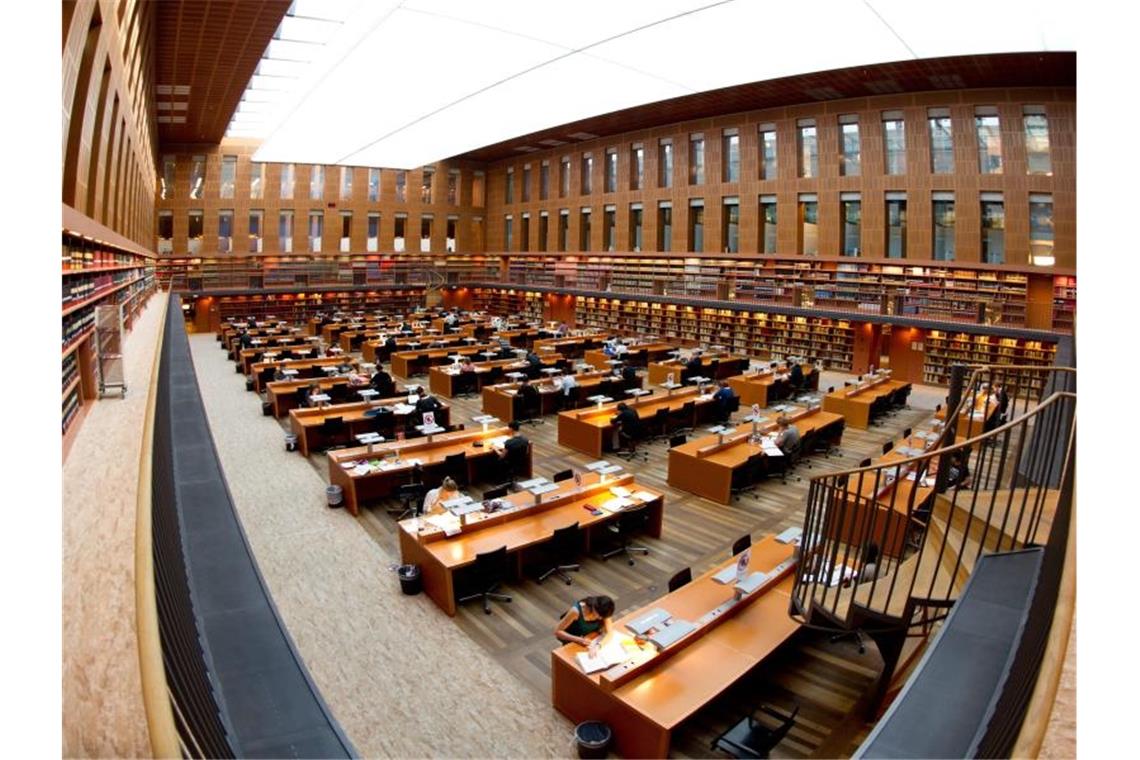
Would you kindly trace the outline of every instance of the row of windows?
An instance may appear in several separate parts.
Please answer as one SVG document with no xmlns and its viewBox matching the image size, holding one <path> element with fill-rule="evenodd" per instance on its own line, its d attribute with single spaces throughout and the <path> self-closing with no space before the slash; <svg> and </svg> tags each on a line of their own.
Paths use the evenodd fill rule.
<svg viewBox="0 0 1140 760">
<path fill-rule="evenodd" d="M 981 193 L 981 249 L 983 263 L 1007 263 L 1005 245 L 1005 204 L 1001 193 Z M 1052 196 L 1045 194 L 1031 194 L 1029 198 L 1030 241 L 1030 263 L 1052 265 L 1054 233 Z M 948 261 L 955 260 L 955 198 L 952 192 L 934 192 L 932 196 L 932 259 Z M 907 200 L 905 192 L 888 192 L 885 196 L 885 249 L 887 258 L 907 258 Z M 838 256 L 860 256 L 863 244 L 862 207 L 861 193 L 840 193 L 840 216 L 842 227 Z M 806 255 L 819 255 L 819 202 L 816 194 L 801 194 L 797 200 L 797 252 Z M 779 253 L 777 245 L 778 208 L 775 196 L 759 196 L 758 253 Z M 722 198 L 721 238 L 724 253 L 740 253 L 740 198 Z M 705 208 L 703 199 L 690 199 L 686 251 L 705 252 Z M 671 200 L 658 203 L 655 250 L 664 253 L 673 249 L 673 209 Z M 637 252 L 643 249 L 643 204 L 632 203 L 629 210 L 625 250 Z M 619 250 L 616 207 L 609 205 L 603 209 L 603 249 L 611 252 Z M 578 251 L 591 251 L 592 208 L 579 209 Z M 569 251 L 570 209 L 559 209 L 555 251 Z M 549 251 L 549 215 L 542 211 L 538 218 L 538 251 Z M 504 250 L 514 250 L 515 217 L 508 214 L 504 219 Z M 518 249 L 526 252 L 530 243 L 530 214 L 523 214 Z"/>
<path fill-rule="evenodd" d="M 1043 106 L 1023 106 L 1022 126 L 1027 159 L 1027 173 L 1033 175 L 1052 175 L 1047 117 Z M 975 129 L 979 173 L 1000 175 L 1003 171 L 1002 134 L 996 107 L 981 106 L 975 109 Z M 934 174 L 954 173 L 954 144 L 951 120 L 948 108 L 929 108 L 927 122 L 929 137 L 929 171 Z M 906 125 L 901 111 L 884 111 L 881 115 L 885 174 L 902 175 L 907 173 Z M 860 176 L 863 170 L 862 145 L 859 117 L 853 113 L 838 116 L 839 140 L 839 172 L 841 176 Z M 819 142 L 815 118 L 797 120 L 796 141 L 797 175 L 802 178 L 820 177 Z M 763 124 L 758 127 L 759 180 L 777 179 L 777 134 L 775 124 Z M 721 173 L 722 182 L 739 182 L 741 177 L 740 130 L 730 128 L 722 130 Z M 705 133 L 694 133 L 688 137 L 688 185 L 700 185 L 706 183 Z M 672 138 L 659 138 L 657 186 L 666 189 L 674 185 L 674 147 Z M 635 191 L 645 189 L 645 145 L 635 142 L 630 148 L 628 188 Z M 606 148 L 603 169 L 604 193 L 618 192 L 618 148 Z M 593 193 L 593 154 L 588 152 L 580 157 L 580 195 Z M 559 162 L 559 197 L 570 196 L 571 156 L 563 156 Z M 550 160 L 543 160 L 539 166 L 538 195 L 540 201 L 550 198 Z M 505 183 L 505 203 L 515 203 L 515 167 L 507 168 Z M 522 166 L 521 202 L 530 202 L 531 163 Z"/>
<path fill-rule="evenodd" d="M 380 200 L 381 168 L 333 167 L 312 164 L 307 194 L 308 200 L 324 200 L 326 192 L 326 168 L 336 171 L 339 200 L 350 200 L 358 173 L 366 173 L 367 199 L 374 202 Z M 221 158 L 219 190 L 219 199 L 233 199 L 235 195 L 238 156 L 224 154 Z M 194 200 L 204 199 L 204 186 L 207 160 L 205 155 L 191 156 L 189 199 Z M 159 190 L 161 199 L 173 199 L 177 162 L 175 156 L 164 156 Z M 253 200 L 266 198 L 266 163 L 251 162 L 250 180 L 248 198 Z M 293 199 L 296 191 L 295 182 L 296 164 L 280 164 L 281 171 L 277 198 L 285 200 Z M 419 193 L 420 203 L 433 204 L 436 171 L 426 167 L 423 171 Z M 446 176 L 446 202 L 450 205 L 459 205 L 460 169 L 450 169 Z M 395 173 L 395 202 L 407 202 L 407 171 L 389 169 Z M 473 178 L 472 205 L 483 206 L 484 184 L 484 172 L 476 171 Z"/>
<path fill-rule="evenodd" d="M 187 251 L 191 254 L 207 253 L 204 241 L 204 211 L 191 209 L 188 213 Z M 218 233 L 217 252 L 234 252 L 234 210 L 219 210 L 218 215 Z M 324 211 L 313 210 L 308 213 L 307 238 L 307 252 L 322 252 L 325 218 Z M 283 210 L 278 213 L 277 241 L 281 252 L 294 252 L 294 211 Z M 174 224 L 173 211 L 159 211 L 158 224 L 158 253 L 174 253 Z M 263 252 L 264 231 L 264 210 L 250 210 L 248 218 L 248 251 L 254 253 Z M 340 227 L 339 251 L 351 252 L 353 212 L 343 211 L 339 213 Z M 367 216 L 366 251 L 379 251 L 380 213 L 371 211 Z M 408 223 L 407 215 L 394 216 L 393 250 L 400 252 L 405 251 Z M 430 242 L 434 226 L 434 215 L 427 214 L 420 216 L 420 251 L 431 252 Z M 452 252 L 456 251 L 456 235 L 458 216 L 449 215 L 446 220 L 445 251 Z M 477 224 L 482 222 L 476 217 Z"/>
</svg>

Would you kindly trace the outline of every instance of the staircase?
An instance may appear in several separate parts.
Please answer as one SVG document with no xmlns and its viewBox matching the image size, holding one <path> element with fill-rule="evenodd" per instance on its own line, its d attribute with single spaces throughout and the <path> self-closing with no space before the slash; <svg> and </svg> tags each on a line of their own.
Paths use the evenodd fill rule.
<svg viewBox="0 0 1140 760">
<path fill-rule="evenodd" d="M 435 268 L 426 268 L 422 270 L 425 283 L 424 298 L 424 306 L 429 309 L 442 305 L 443 297 L 442 292 L 443 288 L 447 283 L 447 278 Z"/>
<path fill-rule="evenodd" d="M 871 711 L 877 710 L 908 637 L 925 636 L 931 624 L 944 618 L 962 591 L 981 556 L 1040 545 L 1047 540 L 1060 494 L 1059 488 L 1075 445 L 1075 370 L 1053 369 L 1053 374 L 1071 375 L 1059 383 L 1041 368 L 979 367 L 957 391 L 952 388 L 943 434 L 936 447 L 919 457 L 814 477 L 810 484 L 791 609 L 792 616 L 808 626 L 839 632 L 859 629 L 875 640 L 886 664 Z M 872 543 L 881 549 L 876 576 L 862 583 L 836 581 L 843 576 L 863 577 L 866 547 Z M 949 474 L 964 463 L 969 474 L 959 480 Z M 959 424 L 974 435 L 968 438 L 958 435 Z M 914 483 L 907 483 L 899 473 L 914 473 Z M 974 410 L 983 410 L 983 417 L 973 417 Z"/>
</svg>

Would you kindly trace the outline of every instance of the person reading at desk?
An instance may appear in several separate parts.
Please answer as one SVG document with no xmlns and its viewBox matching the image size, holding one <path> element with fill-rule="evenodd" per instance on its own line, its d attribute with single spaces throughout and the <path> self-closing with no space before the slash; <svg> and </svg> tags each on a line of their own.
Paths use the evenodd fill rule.
<svg viewBox="0 0 1140 760">
<path fill-rule="evenodd" d="M 429 394 L 425 394 L 419 398 L 416 404 L 416 409 L 418 413 L 430 412 L 434 413 L 443 408 L 443 405 L 439 400 Z"/>
<path fill-rule="evenodd" d="M 738 408 L 738 404 L 733 404 L 737 397 L 735 393 L 726 381 L 720 381 L 718 389 L 713 397 L 714 402 L 717 406 L 719 421 L 727 421 L 735 408 Z"/>
<path fill-rule="evenodd" d="M 801 364 L 797 361 L 791 365 L 789 376 L 789 385 L 795 392 L 800 390 L 804 387 L 805 379 Z"/>
<path fill-rule="evenodd" d="M 627 364 L 622 367 L 621 372 L 621 377 L 631 388 L 637 386 L 638 374 L 635 366 Z"/>
<path fill-rule="evenodd" d="M 616 342 L 614 339 L 610 339 L 604 342 L 603 348 L 603 352 L 605 356 L 611 357 L 615 356 L 617 352 L 616 346 Z"/>
<path fill-rule="evenodd" d="M 460 372 L 475 372 L 476 368 L 470 357 L 466 355 L 463 359 L 460 364 Z"/>
<path fill-rule="evenodd" d="M 621 438 L 623 434 L 632 440 L 636 437 L 640 426 L 640 418 L 636 411 L 623 401 L 617 404 L 617 414 L 611 419 L 611 423 L 614 427 L 613 438 L 613 448 L 616 450 L 621 448 Z"/>
<path fill-rule="evenodd" d="M 777 427 L 778 431 L 776 437 L 775 442 L 778 448 L 786 455 L 799 448 L 801 437 L 798 427 L 785 416 L 781 416 L 777 421 Z"/>
<path fill-rule="evenodd" d="M 370 380 L 370 386 L 378 393 L 381 398 L 392 396 L 395 392 L 394 382 L 389 374 L 381 367 L 377 366 L 377 368 Z"/>
<path fill-rule="evenodd" d="M 703 363 L 700 349 L 695 349 L 686 363 L 684 373 L 685 379 L 696 376 L 700 376 L 703 369 Z"/>
<path fill-rule="evenodd" d="M 241 348 L 247 349 L 252 347 L 252 337 L 246 328 L 243 328 L 239 334 L 239 343 Z"/>
<path fill-rule="evenodd" d="M 443 502 L 459 497 L 459 489 L 457 483 L 450 477 L 445 477 L 439 487 L 429 490 L 425 495 L 422 510 L 423 515 L 439 514 L 444 512 Z"/>
<path fill-rule="evenodd" d="M 319 384 L 314 382 L 306 387 L 301 388 L 298 392 L 299 406 L 304 407 L 313 407 L 317 406 L 317 402 L 313 401 L 311 397 L 315 395 L 319 395 L 321 391 Z"/>
<path fill-rule="evenodd" d="M 577 643 L 589 647 L 595 638 L 610 632 L 615 607 L 613 599 L 608 596 L 602 595 L 585 597 L 574 604 L 561 618 L 555 630 L 555 635 L 560 641 Z"/>
<path fill-rule="evenodd" d="M 529 379 L 524 378 L 522 381 L 518 390 L 522 414 L 528 418 L 537 416 L 541 416 L 541 403 L 540 392 L 535 386 L 530 383 Z"/>
</svg>

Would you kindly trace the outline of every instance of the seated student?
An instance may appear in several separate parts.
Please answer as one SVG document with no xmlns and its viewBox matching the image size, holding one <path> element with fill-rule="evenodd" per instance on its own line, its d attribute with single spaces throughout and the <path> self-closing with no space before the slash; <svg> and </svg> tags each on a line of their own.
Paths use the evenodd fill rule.
<svg viewBox="0 0 1140 760">
<path fill-rule="evenodd" d="M 717 404 L 718 416 L 719 421 L 725 421 L 729 419 L 732 411 L 736 406 L 733 401 L 737 398 L 736 394 L 726 381 L 720 381 L 718 389 L 713 397 L 714 401 Z"/>
<path fill-rule="evenodd" d="M 879 573 L 878 563 L 880 551 L 878 545 L 874 542 L 869 542 L 864 549 L 863 562 L 863 568 L 860 572 L 857 583 L 863 583 L 871 581 L 878 577 Z"/>
<path fill-rule="evenodd" d="M 287 379 L 287 377 L 284 373 L 282 365 L 277 365 L 274 369 L 273 377 L 274 381 L 282 381 Z"/>
<path fill-rule="evenodd" d="M 519 421 L 511 421 L 508 426 L 512 432 L 510 437 L 496 450 L 499 456 L 502 473 L 501 479 L 505 481 L 510 480 L 512 475 L 511 468 L 517 463 L 525 462 L 526 453 L 530 444 L 528 439 L 519 431 L 521 427 Z"/>
<path fill-rule="evenodd" d="M 793 390 L 801 390 L 806 382 L 800 362 L 797 361 L 792 363 L 789 375 L 789 384 Z"/>
<path fill-rule="evenodd" d="M 781 416 L 777 421 L 777 426 L 778 430 L 775 441 L 776 445 L 782 452 L 786 454 L 798 447 L 801 439 L 800 433 L 796 425 L 790 421 L 787 417 Z"/>
<path fill-rule="evenodd" d="M 543 366 L 541 358 L 533 351 L 529 351 L 526 356 L 527 368 L 527 376 L 532 379 L 539 377 Z"/>
<path fill-rule="evenodd" d="M 247 329 L 243 328 L 239 334 L 239 339 L 240 347 L 244 349 L 251 348 L 252 346 L 252 338 Z"/>
<path fill-rule="evenodd" d="M 392 378 L 382 367 L 378 366 L 375 372 L 370 379 L 370 385 L 378 393 L 381 398 L 392 396 L 395 392 L 395 386 Z"/>
<path fill-rule="evenodd" d="M 614 602 L 610 596 L 589 596 L 578 601 L 562 616 L 554 634 L 560 641 L 577 643 L 586 646 L 590 646 L 592 639 L 609 632 L 611 628 L 611 620 L 614 613 Z"/>
<path fill-rule="evenodd" d="M 621 372 L 621 376 L 623 380 L 630 384 L 631 387 L 636 386 L 638 378 L 637 368 L 632 365 L 627 364 L 622 367 Z"/>
<path fill-rule="evenodd" d="M 370 379 L 368 375 L 361 373 L 351 372 L 351 368 L 348 377 L 348 387 L 354 389 L 362 389 L 370 386 Z"/>
<path fill-rule="evenodd" d="M 971 478 L 968 464 L 969 450 L 965 448 L 952 451 L 945 484 L 944 490 L 955 487 L 970 489 Z"/>
<path fill-rule="evenodd" d="M 621 434 L 624 430 L 625 435 L 632 439 L 636 438 L 640 429 L 640 418 L 636 411 L 623 401 L 617 405 L 617 414 L 610 420 L 614 427 L 612 443 L 615 450 L 620 449 L 621 445 Z"/>
<path fill-rule="evenodd" d="M 701 376 L 704 367 L 700 350 L 695 348 L 685 365 L 685 369 L 683 373 L 684 378 L 687 379 L 696 376 Z"/>
<path fill-rule="evenodd" d="M 605 341 L 603 348 L 604 355 L 611 357 L 617 355 L 616 342 L 613 338 Z"/>
<path fill-rule="evenodd" d="M 388 335 L 384 343 L 384 347 L 389 350 L 393 351 L 397 350 L 398 346 L 397 341 L 395 335 Z"/>
<path fill-rule="evenodd" d="M 312 383 L 307 386 L 303 387 L 298 390 L 298 404 L 302 407 L 316 407 L 318 402 L 312 401 L 311 396 L 318 395 L 322 392 L 318 383 Z"/>
<path fill-rule="evenodd" d="M 439 487 L 429 490 L 425 495 L 422 511 L 423 515 L 439 514 L 445 511 L 442 502 L 459 497 L 459 489 L 457 483 L 450 477 L 445 477 Z"/>
<path fill-rule="evenodd" d="M 420 413 L 429 412 L 435 412 L 443 408 L 442 403 L 433 396 L 429 394 L 425 394 L 420 397 L 416 404 L 416 411 Z"/>
<path fill-rule="evenodd" d="M 572 398 L 576 388 L 580 386 L 575 376 L 571 374 L 567 374 L 560 377 L 562 396 L 566 399 Z"/>
</svg>

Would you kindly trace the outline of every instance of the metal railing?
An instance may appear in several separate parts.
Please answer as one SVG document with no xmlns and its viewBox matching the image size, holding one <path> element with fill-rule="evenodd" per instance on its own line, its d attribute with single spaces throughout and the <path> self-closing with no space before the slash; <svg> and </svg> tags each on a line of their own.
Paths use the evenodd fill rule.
<svg viewBox="0 0 1140 760">
<path fill-rule="evenodd" d="M 809 486 L 800 561 L 793 591 L 793 616 L 810 625 L 841 630 L 859 627 L 868 632 L 904 629 L 936 620 L 953 602 L 980 554 L 1013 550 L 1041 543 L 1047 538 L 1062 479 L 1071 464 L 1075 441 L 1075 370 L 1028 367 L 976 367 L 964 394 L 952 388 L 942 435 L 934 449 L 923 454 L 813 478 Z M 872 571 L 867 571 L 869 545 L 874 544 L 881 552 Z M 845 567 L 853 579 L 841 583 Z"/>
</svg>

